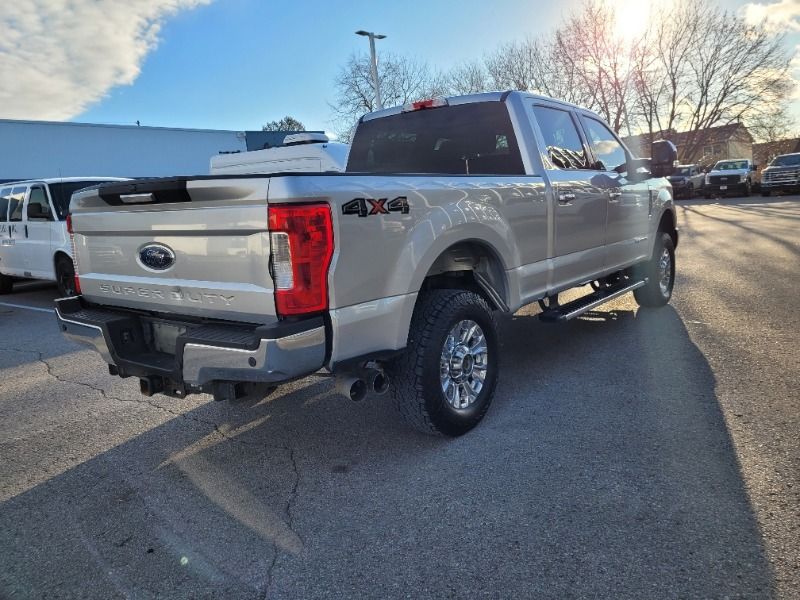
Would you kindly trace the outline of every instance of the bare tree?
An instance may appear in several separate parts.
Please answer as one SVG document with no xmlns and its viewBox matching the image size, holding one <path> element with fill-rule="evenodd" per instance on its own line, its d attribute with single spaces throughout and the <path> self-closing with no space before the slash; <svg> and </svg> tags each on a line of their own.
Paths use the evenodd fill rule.
<svg viewBox="0 0 800 600">
<path fill-rule="evenodd" d="M 602 0 L 587 0 L 578 12 L 573 14 L 551 34 L 506 44 L 485 57 L 486 69 L 493 88 L 533 91 L 596 109 L 618 132 L 628 121 L 626 109 L 634 89 L 631 74 L 632 58 L 637 42 L 624 41 L 614 36 L 616 14 L 613 7 Z"/>
<path fill-rule="evenodd" d="M 463 95 L 483 92 L 492 89 L 489 75 L 483 63 L 476 61 L 462 63 L 443 74 L 439 78 L 440 82 L 439 86 L 448 95 Z"/>
<path fill-rule="evenodd" d="M 579 84 L 575 67 L 573 62 L 565 59 L 561 54 L 554 36 L 545 36 L 505 44 L 492 53 L 488 54 L 484 59 L 491 89 L 505 90 L 510 89 L 531 91 L 577 103 L 586 104 L 590 96 Z"/>
<path fill-rule="evenodd" d="M 263 131 L 305 131 L 306 129 L 303 123 L 296 119 L 290 116 L 286 116 L 279 120 L 271 121 L 261 127 Z"/>
<path fill-rule="evenodd" d="M 761 111 L 757 114 L 753 115 L 749 118 L 747 123 L 748 129 L 756 142 L 774 142 L 790 138 L 798 137 L 800 133 L 796 122 L 789 113 L 785 104 L 775 106 L 771 111 Z"/>
<path fill-rule="evenodd" d="M 675 130 L 685 131 L 679 150 L 681 161 L 692 161 L 698 158 L 707 140 L 707 130 L 711 127 L 737 122 L 758 123 L 769 115 L 779 113 L 792 84 L 788 76 L 789 62 L 782 35 L 776 35 L 764 24 L 749 25 L 740 15 L 722 10 L 704 1 L 685 0 L 656 14 L 653 20 L 657 25 L 649 31 L 639 54 L 634 59 L 636 96 L 634 108 L 651 137 L 659 135 L 667 137 Z"/>
<path fill-rule="evenodd" d="M 345 141 L 350 140 L 358 119 L 364 114 L 376 110 L 375 96 L 370 67 L 370 57 L 365 54 L 353 54 L 340 70 L 334 82 L 336 96 L 333 102 L 329 103 L 335 114 L 334 121 L 334 128 L 339 138 Z M 405 104 L 422 98 L 443 95 L 443 84 L 440 78 L 435 77 L 426 63 L 412 58 L 381 53 L 378 65 L 378 76 L 384 106 L 389 107 Z"/>
</svg>

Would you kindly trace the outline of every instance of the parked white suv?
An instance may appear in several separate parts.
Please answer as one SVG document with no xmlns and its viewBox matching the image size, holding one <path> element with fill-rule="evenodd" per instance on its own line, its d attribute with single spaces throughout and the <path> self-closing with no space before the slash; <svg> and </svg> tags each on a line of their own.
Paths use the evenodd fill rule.
<svg viewBox="0 0 800 600">
<path fill-rule="evenodd" d="M 15 279 L 22 278 L 56 281 L 63 297 L 76 294 L 71 246 L 66 221 L 72 192 L 105 182 L 126 180 L 122 178 L 83 177 L 47 179 L 0 183 L 0 294 L 11 293 Z"/>
</svg>

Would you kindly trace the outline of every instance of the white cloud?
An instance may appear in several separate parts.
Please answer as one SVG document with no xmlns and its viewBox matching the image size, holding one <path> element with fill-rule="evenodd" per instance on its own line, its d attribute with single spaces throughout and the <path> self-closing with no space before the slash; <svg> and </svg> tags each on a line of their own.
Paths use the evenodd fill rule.
<svg viewBox="0 0 800 600">
<path fill-rule="evenodd" d="M 147 54 L 156 47 L 161 24 L 167 18 L 182 10 L 193 8 L 212 0 L 0 0 L 0 118 L 67 119 L 76 116 L 106 95 L 112 87 L 133 83 Z"/>
<path fill-rule="evenodd" d="M 768 27 L 777 31 L 800 31 L 800 0 L 779 0 L 775 2 L 764 4 L 755 2 L 746 4 L 741 8 L 747 22 L 754 24 L 765 21 Z"/>
</svg>

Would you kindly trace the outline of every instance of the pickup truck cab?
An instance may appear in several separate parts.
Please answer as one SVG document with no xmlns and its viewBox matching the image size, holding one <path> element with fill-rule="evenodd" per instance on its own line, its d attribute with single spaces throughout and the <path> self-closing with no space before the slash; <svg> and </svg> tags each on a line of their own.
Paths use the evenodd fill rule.
<svg viewBox="0 0 800 600">
<path fill-rule="evenodd" d="M 769 196 L 774 192 L 784 192 L 797 193 L 800 189 L 800 153 L 794 153 L 776 156 L 770 163 L 768 167 L 762 170 L 761 176 L 761 190 L 762 196 Z"/>
<path fill-rule="evenodd" d="M 72 193 L 77 190 L 109 181 L 126 181 L 119 178 L 83 177 L 33 180 L 8 183 L 0 183 L 0 294 L 11 293 L 15 280 L 33 278 L 57 282 L 61 295 L 73 295 L 75 291 L 71 243 L 66 226 L 66 218 Z"/>
<path fill-rule="evenodd" d="M 695 193 L 703 190 L 705 175 L 699 165 L 692 164 L 688 165 L 680 165 L 676 167 L 674 173 L 667 178 L 673 188 L 673 194 L 676 199 L 680 197 L 691 199 Z"/>
<path fill-rule="evenodd" d="M 489 408 L 499 375 L 499 343 L 496 316 L 539 301 L 544 321 L 560 323 L 632 290 L 641 306 L 664 306 L 673 290 L 678 233 L 669 176 L 677 159 L 675 147 L 667 141 L 653 143 L 653 159 L 636 159 L 597 114 L 571 104 L 523 92 L 500 92 L 422 101 L 365 115 L 356 129 L 345 173 L 285 174 L 175 178 L 105 185 L 73 196 L 72 221 L 80 295 L 57 301 L 57 317 L 64 334 L 99 351 L 113 375 L 139 377 L 142 392 L 174 395 L 207 392 L 222 401 L 326 369 L 335 375 L 337 390 L 357 401 L 367 392 L 391 391 L 400 413 L 417 429 L 455 437 L 476 426 Z M 560 304 L 559 292 L 590 284 L 587 296 Z"/>
<path fill-rule="evenodd" d="M 719 160 L 705 176 L 704 193 L 706 200 L 715 195 L 726 195 L 732 193 L 736 193 L 746 196 L 750 195 L 754 187 L 758 185 L 760 180 L 757 172 L 757 168 L 750 159 Z"/>
</svg>

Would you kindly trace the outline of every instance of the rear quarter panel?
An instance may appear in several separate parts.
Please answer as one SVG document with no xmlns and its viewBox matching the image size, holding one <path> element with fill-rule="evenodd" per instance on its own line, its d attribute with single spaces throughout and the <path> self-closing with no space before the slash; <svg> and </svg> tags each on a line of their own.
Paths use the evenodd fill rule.
<svg viewBox="0 0 800 600">
<path fill-rule="evenodd" d="M 508 272 L 535 257 L 546 259 L 547 245 L 547 212 L 542 178 L 531 176 L 385 176 L 348 174 L 343 176 L 277 177 L 270 181 L 269 202 L 325 201 L 331 204 L 336 234 L 334 259 L 329 274 L 331 308 L 336 309 L 370 301 L 417 292 L 435 259 L 449 247 L 459 242 L 475 240 L 492 249 Z M 409 214 L 391 213 L 363 217 L 342 214 L 342 205 L 357 198 L 390 200 L 400 196 L 407 197 Z"/>
</svg>

